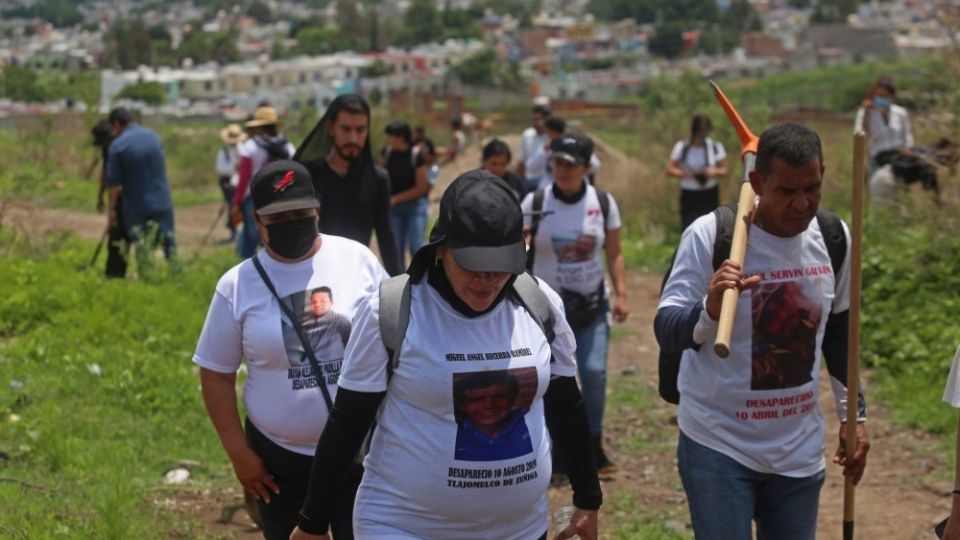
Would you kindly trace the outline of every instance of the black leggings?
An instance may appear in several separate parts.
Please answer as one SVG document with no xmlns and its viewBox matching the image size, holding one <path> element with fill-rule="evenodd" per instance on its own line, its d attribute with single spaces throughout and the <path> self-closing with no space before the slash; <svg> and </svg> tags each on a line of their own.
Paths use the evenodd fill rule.
<svg viewBox="0 0 960 540">
<path fill-rule="evenodd" d="M 245 423 L 247 439 L 253 451 L 263 460 L 268 471 L 274 475 L 274 479 L 280 489 L 280 494 L 271 494 L 271 501 L 268 505 L 262 501 L 257 502 L 263 523 L 263 535 L 266 540 L 287 540 L 298 521 L 300 511 L 304 501 L 314 457 L 290 451 L 274 443 L 263 434 L 247 419 Z M 355 496 L 363 472 L 362 465 L 352 465 L 335 501 L 330 528 L 333 535 L 337 540 L 353 540 L 352 515 Z"/>
<path fill-rule="evenodd" d="M 698 218 L 715 210 L 719 205 L 719 186 L 714 186 L 713 188 L 701 191 L 689 190 L 681 190 L 680 209 L 682 224 L 682 230 L 684 230 Z"/>
</svg>

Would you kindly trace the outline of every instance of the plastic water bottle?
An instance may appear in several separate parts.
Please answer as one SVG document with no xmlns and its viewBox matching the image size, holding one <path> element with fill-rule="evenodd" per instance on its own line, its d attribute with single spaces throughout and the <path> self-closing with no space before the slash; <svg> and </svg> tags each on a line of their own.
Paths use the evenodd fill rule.
<svg viewBox="0 0 960 540">
<path fill-rule="evenodd" d="M 573 506 L 567 505 L 556 509 L 553 514 L 553 519 L 554 535 L 558 534 L 564 530 L 570 525 L 575 509 Z M 580 540 L 580 536 L 576 535 L 570 538 L 572 540 Z"/>
</svg>

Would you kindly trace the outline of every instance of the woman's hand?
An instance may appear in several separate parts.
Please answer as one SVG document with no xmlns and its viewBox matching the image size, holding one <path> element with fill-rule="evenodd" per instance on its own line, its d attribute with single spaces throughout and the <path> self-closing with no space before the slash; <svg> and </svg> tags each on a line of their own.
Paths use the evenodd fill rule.
<svg viewBox="0 0 960 540">
<path fill-rule="evenodd" d="M 613 297 L 611 309 L 613 320 L 618 323 L 625 322 L 629 314 L 629 305 L 626 293 L 616 293 Z"/>
<path fill-rule="evenodd" d="M 598 511 L 575 508 L 574 512 L 571 518 L 570 525 L 556 535 L 555 540 L 565 540 L 577 536 L 582 540 L 598 540 Z"/>
<path fill-rule="evenodd" d="M 331 540 L 330 534 L 315 535 L 304 532 L 297 527 L 292 531 L 289 540 Z"/>
<path fill-rule="evenodd" d="M 272 475 L 268 472 L 261 458 L 247 446 L 238 452 L 231 459 L 236 476 L 245 489 L 251 492 L 258 499 L 270 504 L 270 493 L 279 494 L 279 487 L 275 482 Z"/>
</svg>

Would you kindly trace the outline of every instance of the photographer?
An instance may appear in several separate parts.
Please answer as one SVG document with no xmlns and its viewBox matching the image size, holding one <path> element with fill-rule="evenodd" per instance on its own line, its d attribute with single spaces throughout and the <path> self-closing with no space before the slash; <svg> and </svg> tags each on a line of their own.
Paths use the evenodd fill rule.
<svg viewBox="0 0 960 540">
<path fill-rule="evenodd" d="M 666 171 L 669 176 L 679 178 L 681 187 L 680 210 L 683 231 L 700 216 L 711 212 L 719 206 L 719 189 L 717 178 L 727 175 L 726 154 L 723 144 L 708 137 L 713 127 L 710 120 L 706 115 L 695 115 L 692 120 L 690 139 L 678 141 L 673 147 Z"/>
</svg>

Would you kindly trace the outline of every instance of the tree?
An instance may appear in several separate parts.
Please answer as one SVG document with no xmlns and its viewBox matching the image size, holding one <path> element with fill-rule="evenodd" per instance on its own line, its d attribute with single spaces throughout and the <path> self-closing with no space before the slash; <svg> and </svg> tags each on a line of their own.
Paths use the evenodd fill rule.
<svg viewBox="0 0 960 540">
<path fill-rule="evenodd" d="M 71 27 L 83 22 L 83 15 L 78 11 L 77 3 L 69 0 L 44 0 L 30 6 L 19 6 L 3 11 L 4 18 L 20 17 L 25 18 L 39 18 L 51 23 L 56 27 Z"/>
<path fill-rule="evenodd" d="M 257 20 L 258 23 L 265 24 L 270 23 L 273 19 L 273 15 L 269 6 L 260 0 L 253 0 L 248 7 L 246 11 L 247 15 Z"/>
<path fill-rule="evenodd" d="M 153 81 L 145 82 L 141 81 L 133 85 L 126 86 L 115 96 L 115 100 L 123 99 L 125 98 L 143 102 L 150 105 L 158 105 L 163 104 L 166 100 L 166 94 L 162 85 L 158 82 Z"/>
<path fill-rule="evenodd" d="M 365 68 L 361 72 L 362 77 L 374 78 L 384 76 L 393 73 L 393 67 L 386 63 L 380 58 L 376 58 L 370 66 Z"/>
<path fill-rule="evenodd" d="M 3 97 L 20 102 L 45 102 L 49 96 L 47 90 L 40 82 L 36 72 L 32 69 L 15 66 L 9 66 L 0 71 L 0 87 Z"/>
<path fill-rule="evenodd" d="M 398 36 L 398 42 L 402 45 L 414 45 L 432 42 L 437 38 L 437 29 L 441 27 L 440 17 L 433 0 L 413 0 L 404 16 L 404 26 Z"/>
<path fill-rule="evenodd" d="M 313 55 L 329 54 L 336 51 L 337 40 L 339 33 L 337 29 L 329 26 L 315 26 L 299 30 L 297 37 L 297 43 L 295 50 L 298 54 Z"/>
<path fill-rule="evenodd" d="M 153 44 L 150 34 L 142 21 L 136 20 L 122 20 L 115 23 L 104 35 L 105 51 L 104 65 L 126 69 L 134 69 L 141 65 L 156 65 Z"/>
<path fill-rule="evenodd" d="M 685 28 L 682 24 L 673 22 L 665 25 L 657 29 L 656 34 L 649 41 L 648 48 L 651 53 L 660 56 L 673 59 L 678 57 L 682 54 L 684 46 L 683 33 Z"/>
</svg>

